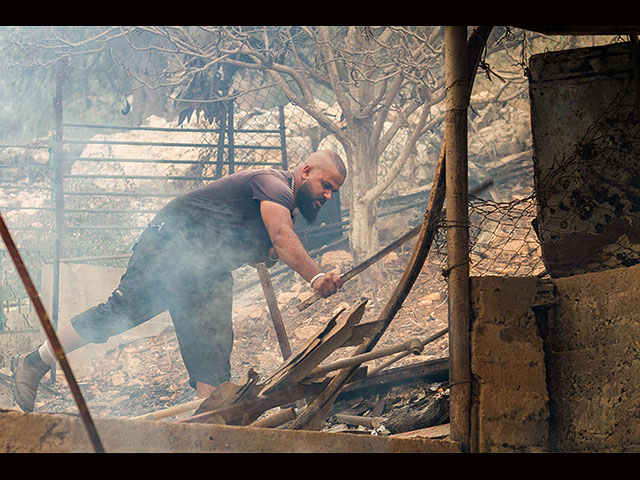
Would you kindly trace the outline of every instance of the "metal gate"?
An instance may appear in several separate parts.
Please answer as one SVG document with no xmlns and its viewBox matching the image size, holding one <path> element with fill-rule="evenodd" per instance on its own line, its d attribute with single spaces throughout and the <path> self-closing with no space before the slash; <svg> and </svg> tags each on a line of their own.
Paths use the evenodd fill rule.
<svg viewBox="0 0 640 480">
<path fill-rule="evenodd" d="M 57 327 L 60 265 L 64 262 L 88 262 L 111 266 L 124 266 L 134 240 L 153 216 L 169 199 L 224 175 L 247 167 L 266 166 L 287 169 L 286 139 L 283 108 L 279 109 L 278 129 L 234 129 L 233 103 L 229 104 L 226 126 L 221 129 L 153 127 L 133 127 L 71 123 L 63 123 L 61 102 L 55 100 L 56 130 L 47 147 L 33 147 L 48 150 L 49 156 L 47 163 L 25 163 L 17 161 L 5 161 L 7 149 L 26 146 L 0 146 L 0 173 L 18 169 L 14 176 L 24 175 L 26 169 L 36 169 L 41 177 L 36 185 L 28 181 L 17 184 L 5 173 L 0 181 L 0 194 L 8 193 L 6 198 L 13 198 L 11 191 L 41 190 L 48 196 L 47 201 L 38 207 L 3 205 L 0 200 L 0 212 L 38 211 L 42 220 L 41 225 L 8 223 L 12 231 L 35 233 L 27 243 L 17 242 L 29 269 L 35 272 L 34 278 L 38 279 L 42 263 L 52 264 L 53 274 L 52 323 Z M 0 259 L 0 333 L 21 333 L 38 330 L 29 325 L 25 315 L 25 329 L 7 329 L 6 314 L 13 309 L 29 311 L 31 306 L 2 244 Z M 265 159 L 255 152 L 275 151 Z M 155 133 L 159 138 L 151 141 L 145 138 Z M 124 148 L 128 155 L 118 154 Z M 158 150 L 166 153 L 158 156 Z"/>
</svg>

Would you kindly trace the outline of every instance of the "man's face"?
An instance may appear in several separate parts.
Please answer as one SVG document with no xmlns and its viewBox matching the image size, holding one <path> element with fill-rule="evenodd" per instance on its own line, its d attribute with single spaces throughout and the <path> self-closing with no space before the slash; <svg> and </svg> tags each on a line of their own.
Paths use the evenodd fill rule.
<svg viewBox="0 0 640 480">
<path fill-rule="evenodd" d="M 296 202 L 300 212 L 308 223 L 314 223 L 323 204 L 330 199 L 333 193 L 337 192 L 344 182 L 344 178 L 335 167 L 329 166 L 324 168 L 318 167 L 305 167 L 302 184 L 299 188 L 296 198 Z"/>
</svg>

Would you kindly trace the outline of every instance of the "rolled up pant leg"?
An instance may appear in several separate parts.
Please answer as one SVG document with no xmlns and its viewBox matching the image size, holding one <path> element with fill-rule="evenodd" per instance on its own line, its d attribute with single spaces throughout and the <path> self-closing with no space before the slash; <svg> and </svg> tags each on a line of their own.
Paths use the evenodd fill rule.
<svg viewBox="0 0 640 480">
<path fill-rule="evenodd" d="M 71 319 L 72 326 L 80 336 L 91 343 L 105 343 L 111 336 L 119 334 L 154 317 L 168 308 L 166 297 L 166 285 L 169 280 L 171 270 L 165 262 L 167 245 L 161 233 L 153 229 L 147 229 L 134 247 L 128 266 L 117 287 L 106 301 L 79 314 Z"/>
</svg>

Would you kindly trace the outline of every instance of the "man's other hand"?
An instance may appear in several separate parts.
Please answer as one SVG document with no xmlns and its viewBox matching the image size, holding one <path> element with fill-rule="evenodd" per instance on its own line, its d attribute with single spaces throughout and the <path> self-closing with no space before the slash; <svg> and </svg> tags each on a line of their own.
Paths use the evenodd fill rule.
<svg viewBox="0 0 640 480">
<path fill-rule="evenodd" d="M 325 298 L 330 296 L 336 293 L 338 289 L 342 287 L 342 280 L 339 274 L 331 272 L 320 277 L 314 281 L 312 287 L 315 293 Z"/>
</svg>

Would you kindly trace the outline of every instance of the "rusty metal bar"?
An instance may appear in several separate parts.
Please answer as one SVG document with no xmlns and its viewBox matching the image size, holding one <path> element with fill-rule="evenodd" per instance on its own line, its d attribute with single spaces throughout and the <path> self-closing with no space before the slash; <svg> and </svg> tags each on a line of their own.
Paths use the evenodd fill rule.
<svg viewBox="0 0 640 480">
<path fill-rule="evenodd" d="M 392 364 L 408 355 L 413 352 L 410 350 L 404 351 L 406 352 L 401 352 L 395 356 L 379 365 L 371 369 L 367 372 L 367 376 L 372 376 L 383 370 Z M 447 333 L 448 333 L 448 327 L 421 341 L 423 346 L 428 344 L 436 340 Z"/>
<path fill-rule="evenodd" d="M 461 443 L 463 450 L 468 452 L 470 437 L 470 394 L 471 390 L 469 329 L 470 325 L 469 236 L 468 203 L 467 112 L 469 103 L 467 61 L 467 26 L 447 26 L 445 32 L 445 71 L 446 105 L 445 132 L 447 161 L 446 166 L 446 192 L 449 310 L 450 333 L 449 338 L 451 405 L 451 438 Z"/>
<path fill-rule="evenodd" d="M 0 215 L 0 234 L 12 258 L 14 264 L 34 306 L 52 348 L 61 366 L 66 378 L 72 394 L 80 412 L 80 415 L 96 452 L 97 453 L 104 453 L 105 451 L 97 431 L 90 415 L 88 409 L 63 350 L 51 323 L 48 315 L 33 283 L 26 267 L 20 255 L 1 214 Z"/>
</svg>

